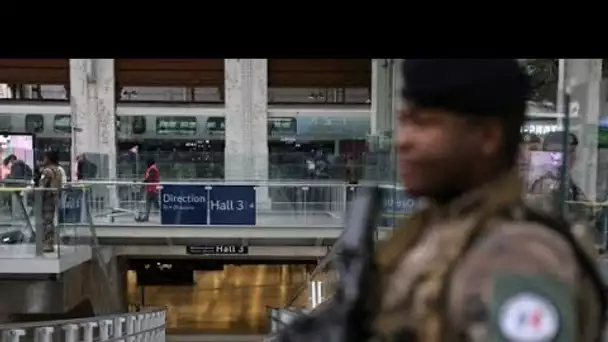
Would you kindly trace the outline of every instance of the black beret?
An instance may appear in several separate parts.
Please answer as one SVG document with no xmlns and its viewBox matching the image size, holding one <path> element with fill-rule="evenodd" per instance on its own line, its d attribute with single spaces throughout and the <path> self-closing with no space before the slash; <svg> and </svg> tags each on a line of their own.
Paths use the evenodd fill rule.
<svg viewBox="0 0 608 342">
<path fill-rule="evenodd" d="M 540 136 L 537 135 L 532 133 L 525 133 L 522 137 L 522 141 L 526 143 L 541 143 L 541 139 Z"/>
<path fill-rule="evenodd" d="M 484 116 L 501 116 L 507 114 L 524 114 L 530 93 L 530 81 L 528 76 L 517 60 L 513 59 L 408 59 L 404 61 L 402 70 L 404 82 L 403 97 L 415 105 L 423 107 L 441 108 L 464 114 Z"/>
<path fill-rule="evenodd" d="M 565 137 L 564 131 L 556 131 L 554 132 L 550 132 L 545 135 L 543 142 L 543 149 L 545 149 L 550 145 L 563 145 L 564 141 L 564 135 Z M 571 132 L 567 134 L 569 142 L 568 141 L 569 145 L 575 147 L 579 145 L 579 140 L 575 134 Z"/>
</svg>

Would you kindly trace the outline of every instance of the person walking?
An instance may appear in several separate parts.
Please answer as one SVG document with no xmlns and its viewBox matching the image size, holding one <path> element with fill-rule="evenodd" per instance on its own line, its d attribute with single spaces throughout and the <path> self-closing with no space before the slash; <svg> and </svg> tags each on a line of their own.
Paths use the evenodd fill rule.
<svg viewBox="0 0 608 342">
<path fill-rule="evenodd" d="M 150 212 L 153 205 L 156 209 L 160 209 L 159 202 L 159 189 L 158 184 L 160 181 L 160 173 L 157 167 L 156 163 L 154 159 L 149 159 L 147 162 L 147 168 L 145 173 L 143 183 L 152 183 L 145 186 L 145 212 L 143 216 L 138 216 L 135 220 L 138 222 L 145 222 L 149 221 Z"/>
</svg>

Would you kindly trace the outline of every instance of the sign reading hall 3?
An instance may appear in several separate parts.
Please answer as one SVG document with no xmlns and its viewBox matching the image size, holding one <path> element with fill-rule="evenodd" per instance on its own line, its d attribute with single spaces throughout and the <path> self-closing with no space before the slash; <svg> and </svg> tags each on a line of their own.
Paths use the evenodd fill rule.
<svg viewBox="0 0 608 342">
<path fill-rule="evenodd" d="M 183 185 L 169 184 L 163 186 L 161 194 L 161 224 L 166 225 L 256 225 L 256 194 L 254 186 L 242 185 Z"/>
</svg>

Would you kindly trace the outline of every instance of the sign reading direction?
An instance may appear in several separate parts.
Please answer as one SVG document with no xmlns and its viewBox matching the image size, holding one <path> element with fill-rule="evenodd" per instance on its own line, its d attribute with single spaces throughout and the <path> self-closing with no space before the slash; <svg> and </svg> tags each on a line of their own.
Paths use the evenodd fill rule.
<svg viewBox="0 0 608 342">
<path fill-rule="evenodd" d="M 238 245 L 210 245 L 208 246 L 187 246 L 186 250 L 188 254 L 203 255 L 245 255 L 249 253 L 248 246 Z"/>
<path fill-rule="evenodd" d="M 209 219 L 211 225 L 256 225 L 256 196 L 255 187 L 251 186 L 215 185 L 211 187 L 209 195 Z"/>
<path fill-rule="evenodd" d="M 169 184 L 163 186 L 161 194 L 161 224 L 168 225 L 256 225 L 256 194 L 254 186 L 210 185 L 175 185 Z"/>
<path fill-rule="evenodd" d="M 208 224 L 208 213 L 207 200 L 208 192 L 205 185 L 174 185 L 168 184 L 163 186 L 161 193 L 161 224 L 200 225 L 204 225 Z"/>
</svg>

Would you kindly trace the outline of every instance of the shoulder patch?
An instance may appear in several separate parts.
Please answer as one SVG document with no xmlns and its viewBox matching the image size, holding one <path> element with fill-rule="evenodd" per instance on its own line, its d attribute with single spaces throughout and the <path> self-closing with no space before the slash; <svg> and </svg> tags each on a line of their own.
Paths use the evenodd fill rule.
<svg viewBox="0 0 608 342">
<path fill-rule="evenodd" d="M 576 307 L 572 289 L 566 284 L 551 277 L 536 275 L 524 276 L 520 275 L 504 276 L 495 277 L 491 305 L 489 340 L 496 341 L 520 341 L 525 342 L 572 341 L 576 340 Z"/>
<path fill-rule="evenodd" d="M 508 340 L 517 341 L 552 341 L 556 336 L 560 327 L 560 318 L 556 308 L 550 301 L 534 293 L 521 293 L 509 298 L 502 303 L 499 309 L 497 320 L 498 326 L 502 335 Z"/>
</svg>

